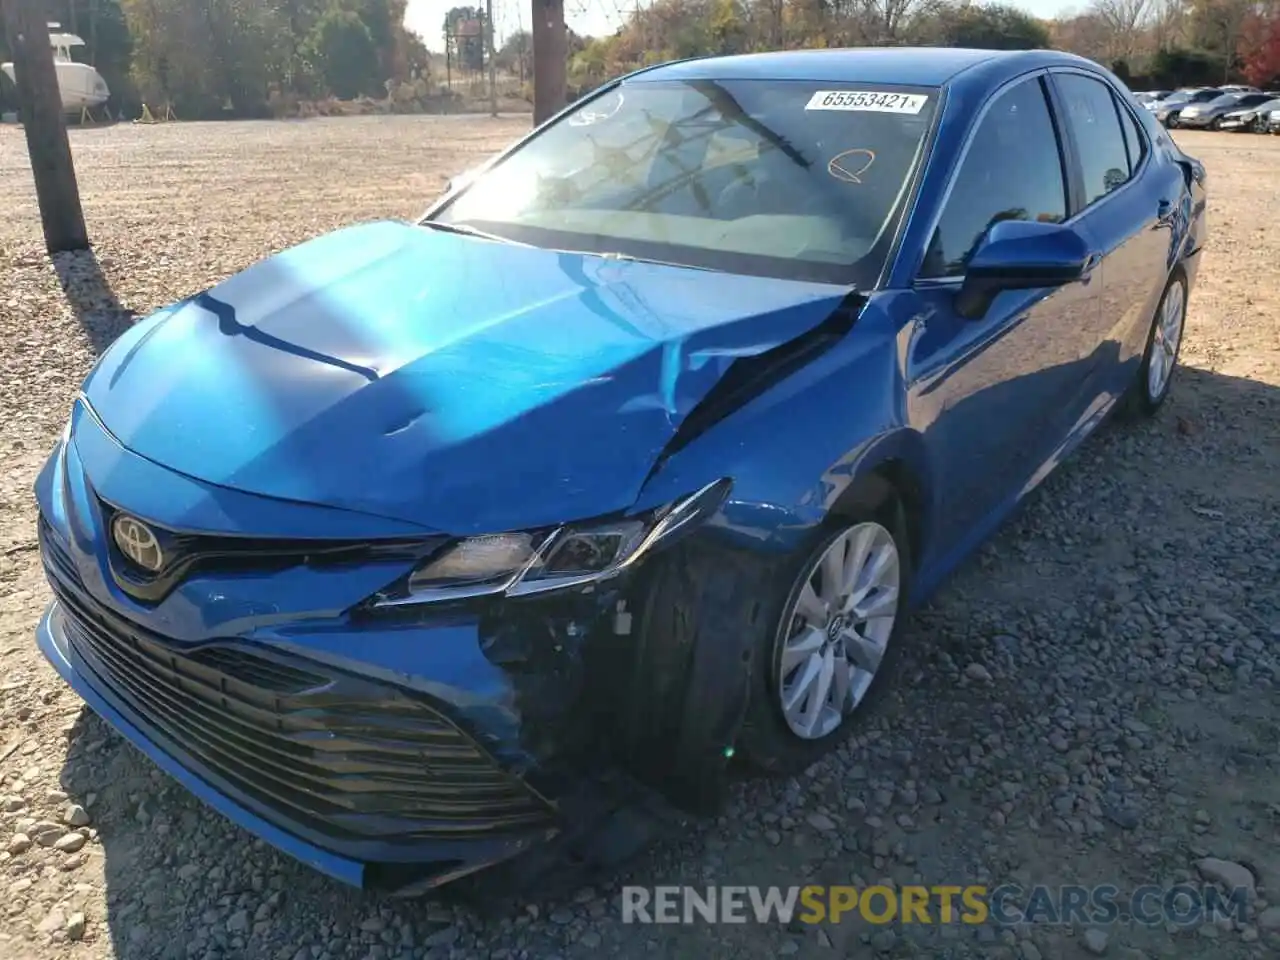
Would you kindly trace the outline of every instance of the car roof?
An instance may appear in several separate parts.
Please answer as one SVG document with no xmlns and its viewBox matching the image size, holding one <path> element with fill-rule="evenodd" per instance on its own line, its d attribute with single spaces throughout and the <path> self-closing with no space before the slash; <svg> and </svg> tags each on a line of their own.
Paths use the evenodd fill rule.
<svg viewBox="0 0 1280 960">
<path fill-rule="evenodd" d="M 647 68 L 623 79 L 629 82 L 672 80 L 799 80 L 896 84 L 918 86 L 943 86 L 956 80 L 962 74 L 978 83 L 997 83 L 1024 71 L 1050 65 L 1075 65 L 1097 70 L 1096 64 L 1075 55 L 1050 50 L 1002 51 L 955 48 L 875 48 L 796 50 L 689 59 Z"/>
</svg>

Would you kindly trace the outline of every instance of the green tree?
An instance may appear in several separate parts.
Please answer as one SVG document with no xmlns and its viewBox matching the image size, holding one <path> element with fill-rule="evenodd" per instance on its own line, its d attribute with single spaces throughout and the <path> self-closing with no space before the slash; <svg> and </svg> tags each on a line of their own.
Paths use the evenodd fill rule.
<svg viewBox="0 0 1280 960">
<path fill-rule="evenodd" d="M 530 32 L 522 29 L 507 36 L 500 49 L 496 52 L 495 59 L 497 66 L 504 71 L 518 75 L 522 80 L 532 74 L 532 36 Z"/>
<path fill-rule="evenodd" d="M 378 62 L 378 51 L 369 28 L 359 15 L 349 10 L 331 8 L 318 20 L 304 48 L 306 57 L 314 66 L 332 94 L 342 99 L 351 99 L 362 94 L 379 93 Z"/>
<path fill-rule="evenodd" d="M 1051 44 L 1047 28 L 1039 21 L 1016 8 L 999 4 L 977 5 L 965 4 L 959 6 L 944 8 L 935 14 L 940 32 L 938 41 L 941 45 L 996 50 L 1048 48 Z"/>
</svg>

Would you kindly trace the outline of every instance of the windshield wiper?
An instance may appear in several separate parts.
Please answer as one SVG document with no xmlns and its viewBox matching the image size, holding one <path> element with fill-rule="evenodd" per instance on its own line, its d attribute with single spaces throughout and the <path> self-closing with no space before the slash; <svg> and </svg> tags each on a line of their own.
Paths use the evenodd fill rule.
<svg viewBox="0 0 1280 960">
<path fill-rule="evenodd" d="M 615 251 L 603 251 L 599 252 L 587 251 L 581 251 L 586 253 L 610 260 L 646 263 L 712 272 L 722 272 L 709 267 L 705 267 L 696 265 L 628 254 Z M 574 251 L 562 251 L 566 252 L 576 252 Z"/>
<path fill-rule="evenodd" d="M 469 236 L 505 243 L 515 242 L 495 234 L 465 225 L 431 220 L 420 220 L 417 225 L 429 228 L 460 235 Z"/>
</svg>

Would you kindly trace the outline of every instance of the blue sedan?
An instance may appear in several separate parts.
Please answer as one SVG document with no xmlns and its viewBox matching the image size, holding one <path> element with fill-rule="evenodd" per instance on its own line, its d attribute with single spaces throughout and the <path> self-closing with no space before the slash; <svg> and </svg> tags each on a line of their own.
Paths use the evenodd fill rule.
<svg viewBox="0 0 1280 960">
<path fill-rule="evenodd" d="M 767 774 L 800 770 L 837 745 L 888 682 L 907 616 L 1112 411 L 1154 415 L 1169 394 L 1205 234 L 1205 171 L 1097 64 L 1059 52 L 878 49 L 699 58 L 640 71 L 593 93 L 457 184 L 418 221 L 353 225 L 281 253 L 136 324 L 99 360 L 74 403 L 68 426 L 37 481 L 40 547 L 54 598 L 36 632 L 42 652 L 96 712 L 205 802 L 289 854 L 351 884 L 421 890 L 514 856 L 575 825 L 591 784 L 616 776 L 655 787 L 686 809 L 715 809 L 734 762 Z"/>
</svg>

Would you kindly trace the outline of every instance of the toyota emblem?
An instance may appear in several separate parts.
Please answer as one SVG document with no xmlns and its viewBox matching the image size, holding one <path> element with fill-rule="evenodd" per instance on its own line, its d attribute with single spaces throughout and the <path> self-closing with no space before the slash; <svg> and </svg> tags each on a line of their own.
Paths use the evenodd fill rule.
<svg viewBox="0 0 1280 960">
<path fill-rule="evenodd" d="M 136 518 L 126 515 L 119 515 L 113 521 L 112 528 L 114 541 L 122 554 L 139 567 L 152 573 L 160 571 L 164 563 L 164 556 L 157 537 L 151 529 Z"/>
</svg>

